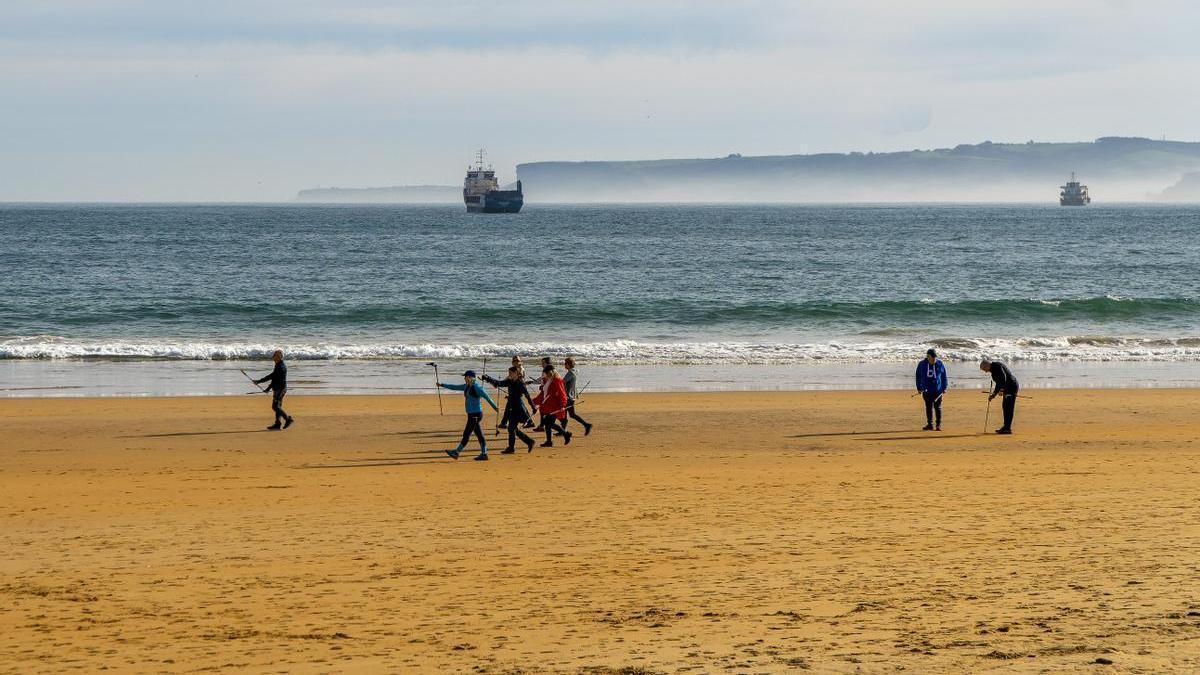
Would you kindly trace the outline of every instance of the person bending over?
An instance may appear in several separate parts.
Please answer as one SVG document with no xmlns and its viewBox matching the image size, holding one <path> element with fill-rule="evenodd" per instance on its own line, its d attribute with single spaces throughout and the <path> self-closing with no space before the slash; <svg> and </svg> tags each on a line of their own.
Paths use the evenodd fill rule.
<svg viewBox="0 0 1200 675">
<path fill-rule="evenodd" d="M 994 388 L 988 398 L 989 402 L 998 395 L 1002 395 L 1002 405 L 1004 421 L 1002 427 L 996 430 L 996 434 L 1011 434 L 1016 402 L 1019 390 L 1019 384 L 1008 367 L 1001 363 L 983 359 L 980 364 L 981 371 L 989 373 L 994 383 Z"/>
</svg>

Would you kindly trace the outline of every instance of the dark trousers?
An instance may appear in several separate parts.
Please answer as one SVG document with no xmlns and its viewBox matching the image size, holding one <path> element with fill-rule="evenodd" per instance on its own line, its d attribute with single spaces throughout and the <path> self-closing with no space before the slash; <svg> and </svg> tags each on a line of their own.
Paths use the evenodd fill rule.
<svg viewBox="0 0 1200 675">
<path fill-rule="evenodd" d="M 540 424 L 545 433 L 547 443 L 552 443 L 552 434 L 557 431 L 565 435 L 569 434 L 561 424 L 556 416 L 543 414 L 540 419 Z"/>
<path fill-rule="evenodd" d="M 481 428 L 482 413 L 468 413 L 467 417 L 467 421 L 463 431 L 459 447 L 461 448 L 466 446 L 472 433 L 476 436 L 480 445 L 481 449 L 486 450 L 486 441 Z"/>
<path fill-rule="evenodd" d="M 286 390 L 273 390 L 272 403 L 272 409 L 275 414 L 275 424 L 281 424 L 289 418 L 288 414 L 284 410 L 282 406 L 282 400 L 286 394 Z"/>
<path fill-rule="evenodd" d="M 515 442 L 518 437 L 523 442 L 530 445 L 533 441 L 532 438 L 523 432 L 520 428 L 522 421 L 521 414 L 505 416 L 506 421 L 505 425 L 508 435 L 508 442 L 507 449 L 512 451 L 515 447 Z"/>
<path fill-rule="evenodd" d="M 1005 391 L 1002 400 L 1002 404 L 1004 423 L 1003 428 L 1011 430 L 1014 415 L 1015 407 L 1019 389 L 1014 389 L 1012 392 Z"/>
<path fill-rule="evenodd" d="M 574 399 L 568 399 L 568 404 L 566 411 L 568 418 L 561 421 L 561 424 L 564 429 L 568 426 L 569 419 L 574 419 L 586 427 L 590 426 L 588 422 L 576 414 L 574 405 L 575 403 Z"/>
<path fill-rule="evenodd" d="M 942 395 L 933 393 L 925 390 L 922 394 L 924 400 L 927 419 L 928 424 L 934 424 L 934 416 L 936 412 L 936 423 L 939 427 L 942 419 L 942 410 L 941 406 L 942 400 Z"/>
</svg>

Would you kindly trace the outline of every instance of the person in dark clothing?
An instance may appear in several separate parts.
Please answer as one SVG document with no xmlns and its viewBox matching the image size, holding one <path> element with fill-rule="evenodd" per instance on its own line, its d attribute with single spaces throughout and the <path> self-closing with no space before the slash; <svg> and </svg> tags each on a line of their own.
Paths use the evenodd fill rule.
<svg viewBox="0 0 1200 675">
<path fill-rule="evenodd" d="M 520 355 L 514 355 L 511 360 L 512 368 L 516 370 L 515 376 L 510 374 L 510 379 L 519 379 L 524 385 L 532 384 L 535 380 L 526 379 L 525 371 L 523 365 Z M 521 405 L 524 421 L 521 425 L 526 428 L 533 427 L 532 415 L 524 408 L 523 403 Z M 497 427 L 497 436 L 500 428 L 507 428 L 507 415 L 508 405 L 506 404 L 504 413 Z"/>
<path fill-rule="evenodd" d="M 585 436 L 589 435 L 593 426 L 581 417 L 575 411 L 575 404 L 578 393 L 577 384 L 577 376 L 575 372 L 575 362 L 573 357 L 567 357 L 564 362 L 567 372 L 562 377 L 567 396 L 567 411 L 568 419 L 562 420 L 562 425 L 565 430 L 568 424 L 569 419 L 574 419 L 584 426 Z"/>
<path fill-rule="evenodd" d="M 922 395 L 924 400 L 927 423 L 923 430 L 941 430 L 942 412 L 941 404 L 943 395 L 948 387 L 948 379 L 944 364 L 938 359 L 936 351 L 932 348 L 927 351 L 927 356 L 918 365 L 916 371 L 916 388 Z M 936 411 L 936 427 L 934 414 Z"/>
<path fill-rule="evenodd" d="M 271 430 L 288 429 L 295 420 L 282 409 L 282 401 L 287 391 L 287 367 L 283 360 L 283 354 L 282 350 L 276 350 L 272 356 L 274 367 L 270 374 L 255 381 L 256 385 L 270 380 L 269 384 L 265 391 L 272 392 L 272 409 L 275 415 L 275 422 L 266 429 Z"/>
<path fill-rule="evenodd" d="M 476 373 L 472 370 L 468 370 L 463 373 L 464 384 L 459 385 L 440 383 L 439 387 L 463 392 L 467 421 L 463 431 L 460 443 L 454 450 L 446 450 L 447 455 L 456 460 L 469 441 L 471 434 L 475 435 L 480 445 L 480 454 L 475 457 L 475 461 L 488 461 L 486 439 L 480 426 L 483 417 L 482 404 L 485 400 L 495 410 L 499 410 L 497 406 L 480 383 L 476 381 Z"/>
<path fill-rule="evenodd" d="M 1002 395 L 1002 405 L 1004 421 L 1002 427 L 996 430 L 996 434 L 1011 434 L 1016 401 L 1018 396 L 1019 388 L 1019 383 L 1007 366 L 998 362 L 994 362 L 984 359 L 980 364 L 981 371 L 989 373 L 994 383 L 994 388 L 988 398 L 989 402 L 998 395 Z"/>
<path fill-rule="evenodd" d="M 508 446 L 501 454 L 515 454 L 515 444 L 517 437 L 527 445 L 527 452 L 532 451 L 534 440 L 521 430 L 521 425 L 528 421 L 530 415 L 524 406 L 524 402 L 528 402 L 532 410 L 533 404 L 519 367 L 514 365 L 508 369 L 507 378 L 501 381 L 485 375 L 481 378 L 493 386 L 506 389 L 506 404 L 501 424 L 508 432 Z"/>
</svg>

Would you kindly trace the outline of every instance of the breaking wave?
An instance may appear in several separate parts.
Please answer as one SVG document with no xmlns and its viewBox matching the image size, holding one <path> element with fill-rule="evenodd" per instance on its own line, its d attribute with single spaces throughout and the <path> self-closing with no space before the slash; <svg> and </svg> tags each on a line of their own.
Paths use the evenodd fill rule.
<svg viewBox="0 0 1200 675">
<path fill-rule="evenodd" d="M 1008 339 L 948 337 L 921 342 L 905 341 L 889 335 L 877 339 L 797 343 L 741 341 L 688 342 L 661 342 L 626 340 L 586 342 L 514 342 L 469 344 L 301 342 L 281 345 L 251 342 L 218 342 L 157 340 L 135 341 L 83 341 L 41 336 L 0 339 L 0 359 L 147 360 L 254 360 L 268 358 L 276 347 L 282 348 L 292 360 L 384 360 L 509 358 L 513 354 L 563 357 L 571 355 L 597 363 L 622 364 L 752 364 L 832 362 L 888 362 L 920 358 L 929 346 L 936 347 L 945 359 L 967 361 L 987 356 L 1010 360 L 1051 361 L 1200 361 L 1200 337 L 1174 338 L 1142 338 L 1103 336 L 1032 337 Z"/>
</svg>

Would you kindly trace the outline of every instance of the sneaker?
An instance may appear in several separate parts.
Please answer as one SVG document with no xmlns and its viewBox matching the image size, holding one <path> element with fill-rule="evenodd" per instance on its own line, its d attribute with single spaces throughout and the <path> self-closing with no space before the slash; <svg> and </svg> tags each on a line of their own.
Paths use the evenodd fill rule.
<svg viewBox="0 0 1200 675">
<path fill-rule="evenodd" d="M 931 423 L 926 425 L 921 429 L 924 431 L 929 431 L 934 430 L 934 427 Z"/>
<path fill-rule="evenodd" d="M 295 418 L 289 417 L 287 418 L 286 418 L 285 422 L 282 428 L 285 429 L 289 428 L 293 423 Z"/>
<path fill-rule="evenodd" d="M 458 450 L 447 450 L 446 453 L 449 457 L 455 460 L 459 459 L 459 454 L 460 454 Z"/>
<path fill-rule="evenodd" d="M 539 447 L 553 447 L 553 443 L 549 441 L 547 441 L 540 444 Z"/>
<path fill-rule="evenodd" d="M 486 452 L 484 452 L 474 457 L 474 461 L 488 461 L 488 456 Z"/>
<path fill-rule="evenodd" d="M 935 431 L 941 431 L 941 428 L 940 423 L 935 426 Z"/>
<path fill-rule="evenodd" d="M 585 430 L 584 434 L 585 436 L 590 435 L 590 433 L 594 425 L 589 423 L 590 424 L 585 424 Z"/>
<path fill-rule="evenodd" d="M 571 432 L 564 432 L 564 445 L 570 445 L 573 435 Z"/>
<path fill-rule="evenodd" d="M 500 454 L 515 454 L 515 448 L 511 447 L 509 447 L 504 450 L 502 450 Z"/>
<path fill-rule="evenodd" d="M 997 434 L 1006 435 L 1011 435 L 1012 433 L 1011 429 L 1005 428 L 1000 428 L 1002 429 L 998 429 L 994 432 Z"/>
<path fill-rule="evenodd" d="M 266 428 L 268 430 L 281 430 L 281 426 L 278 422 Z"/>
</svg>

